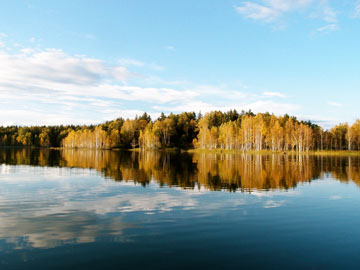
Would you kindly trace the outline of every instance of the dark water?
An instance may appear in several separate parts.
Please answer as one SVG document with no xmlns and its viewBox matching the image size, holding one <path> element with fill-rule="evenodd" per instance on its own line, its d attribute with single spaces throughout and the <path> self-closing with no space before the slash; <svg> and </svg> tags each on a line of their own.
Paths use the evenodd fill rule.
<svg viewBox="0 0 360 270">
<path fill-rule="evenodd" d="M 19 149 L 15 150 L 0 150 L 0 269 L 360 269 L 360 159 L 356 157 L 324 157 L 281 155 L 203 154 L 174 154 L 155 152 L 146 153 L 72 150 L 60 151 Z"/>
</svg>

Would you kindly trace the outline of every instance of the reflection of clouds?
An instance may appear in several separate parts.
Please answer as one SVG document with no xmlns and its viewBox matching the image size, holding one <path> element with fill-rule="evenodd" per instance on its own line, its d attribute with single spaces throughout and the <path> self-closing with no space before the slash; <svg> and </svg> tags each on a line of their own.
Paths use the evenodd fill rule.
<svg viewBox="0 0 360 270">
<path fill-rule="evenodd" d="M 66 215 L 60 215 L 33 217 L 13 217 L 1 218 L 0 233 L 0 238 L 5 238 L 7 242 L 13 244 L 15 249 L 19 249 L 28 247 L 45 248 L 51 248 L 65 244 L 76 243 L 87 243 L 94 242 L 96 238 L 106 234 L 116 236 L 118 241 L 120 240 L 124 229 L 133 227 L 134 225 L 124 223 L 118 217 L 108 219 L 106 223 L 100 224 L 96 224 L 96 217 L 88 213 L 79 212 Z"/>
<path fill-rule="evenodd" d="M 178 196 L 173 196 L 163 193 L 147 194 L 149 195 L 124 194 L 110 197 L 77 201 L 67 201 L 62 204 L 45 206 L 34 204 L 34 209 L 28 211 L 20 210 L 17 216 L 12 215 L 16 210 L 16 205 L 6 213 L 2 213 L 0 217 L 1 222 L 0 227 L 0 238 L 5 238 L 11 243 L 16 242 L 20 235 L 26 238 L 26 243 L 33 247 L 52 247 L 68 243 L 86 243 L 95 241 L 97 237 L 103 234 L 117 236 L 121 236 L 124 228 L 134 227 L 134 225 L 127 224 L 121 221 L 119 217 L 105 217 L 105 223 L 98 223 L 98 219 L 103 215 L 114 213 L 143 212 L 146 214 L 153 214 L 171 211 L 176 207 L 181 207 L 184 209 L 192 209 L 196 204 L 195 200 L 186 197 Z"/>
<path fill-rule="evenodd" d="M 3 165 L 0 165 L 0 175 L 6 175 L 10 174 L 10 168 L 14 166 L 7 165 L 5 164 L 1 164 Z"/>
<path fill-rule="evenodd" d="M 177 186 L 172 186 L 168 188 L 170 188 L 173 190 L 177 190 L 180 192 L 185 190 L 187 194 L 190 194 L 194 196 L 197 195 L 202 195 L 208 193 L 209 193 L 210 190 L 207 188 L 203 186 L 197 186 L 194 188 L 189 188 Z M 159 186 L 155 179 L 152 179 L 152 182 L 148 185 L 151 187 L 157 188 Z M 134 185 L 134 183 L 131 184 Z"/>
<path fill-rule="evenodd" d="M 283 206 L 285 203 L 284 199 L 283 201 L 279 201 L 269 200 L 265 202 L 263 207 L 266 208 L 277 208 Z"/>
<path fill-rule="evenodd" d="M 262 197 L 271 198 L 275 196 L 299 196 L 302 194 L 301 191 L 296 190 L 278 191 L 268 191 L 254 190 L 253 192 L 252 190 L 250 194 L 257 197 Z"/>
<path fill-rule="evenodd" d="M 104 235 L 118 236 L 123 241 L 124 239 L 122 231 L 126 228 L 130 228 L 136 226 L 125 223 L 118 217 L 112 217 L 106 216 L 103 218 L 100 216 L 115 213 L 146 212 L 143 214 L 153 214 L 171 211 L 176 207 L 181 207 L 184 209 L 191 209 L 197 204 L 194 200 L 190 198 L 179 196 L 172 196 L 164 193 L 148 194 L 149 195 L 124 194 L 111 197 L 75 201 L 57 202 L 47 206 L 36 203 L 33 204 L 33 209 L 16 209 L 18 205 L 13 205 L 13 208 L 8 209 L 0 215 L 0 238 L 5 238 L 8 242 L 16 244 L 16 248 L 21 248 L 24 243 L 28 246 L 45 248 L 49 248 L 69 243 L 83 243 L 94 242 L 97 237 Z M 19 242 L 20 236 L 26 239 Z M 98 222 L 102 218 L 105 222 Z M 18 211 L 17 215 L 13 214 Z"/>
<path fill-rule="evenodd" d="M 19 166 L 1 165 L 1 171 L 9 172 L 9 174 L 0 175 L 0 188 L 1 192 L 0 201 L 0 239 L 4 239 L 12 248 L 50 248 L 72 243 L 88 243 L 93 242 L 102 237 L 111 237 L 112 241 L 132 241 L 131 235 L 124 232 L 124 230 L 141 226 L 142 222 L 148 218 L 158 218 L 150 216 L 162 213 L 167 213 L 176 209 L 196 211 L 196 216 L 213 216 L 216 212 L 224 209 L 233 210 L 241 209 L 240 214 L 247 215 L 246 205 L 252 204 L 258 207 L 272 208 L 284 205 L 285 201 L 273 200 L 272 196 L 291 196 L 300 194 L 295 191 L 254 191 L 249 194 L 239 193 L 230 194 L 226 192 L 210 192 L 207 188 L 193 189 L 183 189 L 182 187 L 160 188 L 154 179 L 145 189 L 130 182 L 115 182 L 104 179 L 97 171 L 89 169 Z M 137 214 L 131 223 L 127 222 L 129 213 Z"/>
<path fill-rule="evenodd" d="M 56 181 L 61 180 L 65 177 L 71 176 L 73 178 L 78 176 L 82 178 L 85 174 L 89 176 L 94 174 L 94 176 L 99 175 L 99 172 L 94 169 L 83 168 L 51 167 L 36 166 L 20 165 L 10 165 L 2 164 L 0 167 L 0 182 L 12 182 L 10 183 L 18 182 L 22 182 L 26 181 L 33 182 L 41 179 L 35 179 L 28 176 L 31 175 L 46 176 L 46 178 L 40 180 L 42 181 Z M 4 178 L 3 175 L 8 175 Z M 27 173 L 23 173 L 25 170 Z M 16 174 L 16 177 L 13 175 Z M 11 175 L 11 178 L 8 176 Z"/>
<path fill-rule="evenodd" d="M 334 196 L 330 196 L 329 199 L 332 200 L 339 200 L 343 198 L 342 196 L 338 195 L 332 195 Z"/>
<path fill-rule="evenodd" d="M 67 213 L 73 211 L 81 211 L 92 212 L 98 215 L 105 215 L 110 213 L 119 212 L 123 213 L 130 212 L 167 212 L 176 207 L 181 207 L 185 209 L 192 209 L 196 204 L 195 200 L 183 194 L 179 195 L 172 195 L 160 192 L 155 193 L 139 194 L 128 193 L 109 197 L 92 199 L 77 201 L 66 201 L 61 205 L 38 211 L 37 215 L 50 215 L 56 213 Z"/>
<path fill-rule="evenodd" d="M 27 248 L 31 247 L 44 248 L 50 248 L 71 243 L 87 243 L 96 241 L 99 237 L 110 236 L 116 241 L 131 241 L 123 232 L 124 229 L 138 227 L 141 220 L 142 215 L 168 212 L 177 207 L 184 209 L 193 209 L 197 202 L 189 193 L 188 197 L 185 192 L 178 191 L 174 193 L 166 192 L 162 189 L 151 188 L 147 189 L 132 189 L 126 194 L 130 187 L 115 182 L 103 180 L 99 177 L 90 177 L 99 174 L 94 174 L 88 170 L 78 170 L 62 168 L 50 168 L 19 166 L 21 167 L 7 166 L 6 171 L 10 171 L 11 176 L 2 177 L 1 185 L 8 187 L 0 196 L 0 239 L 3 239 L 14 248 Z M 126 223 L 124 213 L 139 212 L 141 218 L 139 222 Z"/>
</svg>

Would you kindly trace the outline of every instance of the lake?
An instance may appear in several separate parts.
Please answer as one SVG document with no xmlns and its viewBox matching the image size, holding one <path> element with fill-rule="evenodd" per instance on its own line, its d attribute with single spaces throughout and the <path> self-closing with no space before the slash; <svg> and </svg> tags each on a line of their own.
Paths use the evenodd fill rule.
<svg viewBox="0 0 360 270">
<path fill-rule="evenodd" d="M 208 154 L 196 153 L 134 152 L 77 150 L 4 149 L 0 151 L 0 269 L 273 269 L 360 269 L 360 157 L 293 155 Z"/>
</svg>

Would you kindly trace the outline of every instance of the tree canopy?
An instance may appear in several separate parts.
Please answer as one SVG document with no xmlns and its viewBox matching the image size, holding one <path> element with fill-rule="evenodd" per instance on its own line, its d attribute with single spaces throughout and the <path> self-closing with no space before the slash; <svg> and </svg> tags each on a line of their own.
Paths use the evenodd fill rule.
<svg viewBox="0 0 360 270">
<path fill-rule="evenodd" d="M 352 125 L 346 123 L 337 125 L 329 130 L 324 130 L 319 126 L 308 121 L 300 121 L 288 115 L 278 116 L 268 113 L 238 112 L 234 109 L 227 112 L 213 111 L 205 114 L 190 112 L 166 115 L 162 113 L 158 119 L 154 120 L 146 113 L 133 119 L 126 119 L 120 118 L 97 125 L 77 126 L 72 125 L 62 126 L 40 126 L 22 127 L 18 126 L 0 127 L 0 146 L 8 146 L 84 148 L 111 149 L 116 148 L 134 148 L 149 149 L 172 148 L 186 149 L 195 148 L 202 149 L 257 150 L 288 151 L 292 150 L 301 152 L 312 150 L 360 150 L 360 119 Z"/>
</svg>

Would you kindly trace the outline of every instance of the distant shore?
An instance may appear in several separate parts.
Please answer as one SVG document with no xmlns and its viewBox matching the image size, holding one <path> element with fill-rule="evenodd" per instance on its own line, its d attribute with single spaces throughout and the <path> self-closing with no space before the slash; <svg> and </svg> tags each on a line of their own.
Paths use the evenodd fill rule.
<svg viewBox="0 0 360 270">
<path fill-rule="evenodd" d="M 250 150 L 246 151 L 235 149 L 189 149 L 191 150 L 186 150 L 186 152 L 193 153 L 229 153 L 237 154 L 235 153 L 256 154 L 282 154 L 286 155 L 288 154 L 295 155 L 293 154 L 315 155 L 323 155 L 330 156 L 328 155 L 345 156 L 360 156 L 360 151 L 337 150 L 315 150 L 299 152 L 297 151 L 283 151 L 261 150 Z"/>
<path fill-rule="evenodd" d="M 315 150 L 299 152 L 297 151 L 283 151 L 261 150 L 247 150 L 247 151 L 236 149 L 222 149 L 218 148 L 214 149 L 182 149 L 174 147 L 172 148 L 146 149 L 136 148 L 129 148 L 131 149 L 122 148 L 102 149 L 96 148 L 84 148 L 76 147 L 72 148 L 68 147 L 45 147 L 23 146 L 0 146 L 0 149 L 36 149 L 59 150 L 85 150 L 108 151 L 125 151 L 138 152 L 147 151 L 170 152 L 197 153 L 214 154 L 252 154 L 267 155 L 271 154 L 288 155 L 306 155 L 329 156 L 360 156 L 360 151 L 338 150 Z"/>
</svg>

